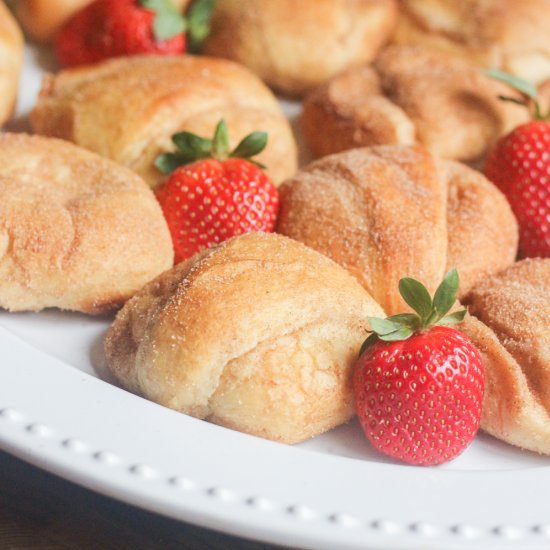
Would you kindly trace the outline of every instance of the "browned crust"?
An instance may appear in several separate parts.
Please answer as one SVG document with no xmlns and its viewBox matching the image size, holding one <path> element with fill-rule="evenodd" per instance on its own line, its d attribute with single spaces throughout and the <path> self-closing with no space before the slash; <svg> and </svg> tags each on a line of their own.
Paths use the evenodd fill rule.
<svg viewBox="0 0 550 550">
<path fill-rule="evenodd" d="M 160 208 L 151 191 L 141 179 L 129 170 L 69 143 L 50 138 L 5 133 L 0 135 L 0 307 L 13 311 L 32 310 L 55 307 L 97 314 L 119 306 L 147 282 L 172 265 L 173 257 L 171 239 Z"/>
<path fill-rule="evenodd" d="M 47 76 L 37 104 L 31 114 L 31 123 L 37 133 L 69 140 L 134 170 L 153 186 L 158 184 L 163 175 L 154 167 L 154 161 L 159 154 L 172 149 L 171 136 L 178 131 L 187 130 L 207 136 L 213 135 L 214 129 L 221 118 L 225 118 L 229 128 L 231 145 L 235 146 L 247 134 L 256 130 L 268 131 L 269 139 L 266 149 L 256 158 L 268 167 L 268 172 L 277 183 L 293 174 L 297 163 L 297 149 L 290 126 L 273 94 L 258 78 L 243 67 L 229 61 L 199 56 L 159 56 L 151 55 L 115 59 L 84 68 L 62 71 L 56 75 Z"/>
<path fill-rule="evenodd" d="M 232 239 L 177 266 L 147 286 L 126 304 L 109 330 L 104 344 L 109 368 L 125 387 L 165 406 L 245 432 L 292 444 L 315 435 L 348 420 L 353 413 L 351 369 L 368 326 L 367 316 L 383 314 L 382 310 L 350 275 L 330 260 L 297 242 L 278 235 L 254 233 Z"/>
<path fill-rule="evenodd" d="M 380 146 L 353 150 L 325 157 L 309 165 L 281 187 L 281 206 L 277 231 L 298 240 L 330 257 L 351 271 L 388 313 L 397 313 L 406 308 L 398 293 L 398 280 L 408 275 L 423 281 L 434 292 L 446 269 L 455 266 L 462 275 L 465 292 L 478 278 L 501 269 L 514 261 L 517 248 L 517 225 L 508 203 L 499 191 L 480 174 L 461 164 L 448 161 L 438 161 L 421 147 Z"/>
<path fill-rule="evenodd" d="M 487 375 L 487 380 L 482 422 L 483 429 L 512 444 L 546 454 L 550 453 L 550 259 L 531 259 L 518 262 L 500 273 L 486 279 L 472 290 L 464 300 L 470 312 L 483 322 L 471 320 L 462 327 L 482 353 Z"/>
<path fill-rule="evenodd" d="M 356 68 L 339 75 L 311 93 L 305 100 L 301 121 L 306 142 L 316 157 L 355 147 L 383 144 L 421 144 L 434 153 L 445 158 L 468 161 L 479 159 L 497 138 L 528 118 L 526 108 L 499 100 L 499 95 L 514 96 L 515 92 L 503 84 L 489 78 L 454 55 L 415 47 L 393 46 L 385 50 L 371 67 Z"/>
</svg>

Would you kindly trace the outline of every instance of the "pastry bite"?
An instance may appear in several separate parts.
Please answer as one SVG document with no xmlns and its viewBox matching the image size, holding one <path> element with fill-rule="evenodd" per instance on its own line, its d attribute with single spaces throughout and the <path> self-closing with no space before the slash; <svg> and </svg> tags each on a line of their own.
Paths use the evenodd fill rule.
<svg viewBox="0 0 550 550">
<path fill-rule="evenodd" d="M 468 62 L 474 66 L 497 68 L 517 75 L 536 84 L 550 76 L 550 3 L 546 0 L 434 0 L 400 0 L 400 19 L 392 41 L 400 44 L 419 45 L 460 55 Z"/>
<path fill-rule="evenodd" d="M 88 67 L 67 70 L 46 77 L 37 103 L 31 114 L 31 123 L 36 133 L 66 139 L 111 159 L 135 171 L 154 187 L 162 178 L 162 174 L 153 164 L 159 154 L 173 150 L 172 135 L 184 130 L 200 135 L 212 135 L 219 120 L 223 118 L 227 123 L 233 147 L 246 135 L 258 129 L 269 133 L 268 145 L 258 158 L 274 181 L 279 182 L 293 174 L 297 164 L 296 144 L 289 124 L 273 94 L 258 78 L 245 68 L 226 60 L 195 56 L 177 56 L 145 55 L 110 60 Z"/>
<path fill-rule="evenodd" d="M 301 124 L 306 143 L 315 156 L 321 156 L 360 146 L 387 144 L 404 145 L 421 144 L 433 153 L 446 158 L 464 161 L 474 161 L 482 157 L 493 142 L 519 124 L 528 120 L 528 111 L 521 106 L 498 98 L 503 95 L 520 99 L 520 95 L 505 84 L 488 77 L 456 55 L 417 47 L 393 46 L 386 49 L 372 66 L 364 66 L 352 69 L 337 76 L 308 95 L 304 103 Z"/>
<path fill-rule="evenodd" d="M 82 8 L 91 3 L 92 0 L 18 0 L 15 5 L 16 9 L 16 15 L 25 31 L 31 38 L 39 42 L 46 43 L 52 41 L 65 22 Z M 183 10 L 188 2 L 185 0 L 173 0 L 174 3 Z"/>
<path fill-rule="evenodd" d="M 390 315 L 408 308 L 397 291 L 400 277 L 411 277 L 423 281 L 431 294 L 450 267 L 456 267 L 460 275 L 461 296 L 478 280 L 511 264 L 516 257 L 518 237 L 517 224 L 508 203 L 499 190 L 480 173 L 458 162 L 439 159 L 420 147 L 396 146 L 378 146 L 351 150 L 325 157 L 310 164 L 280 187 L 280 209 L 277 229 L 280 233 L 300 241 L 331 258 L 351 272 Z"/>
<path fill-rule="evenodd" d="M 108 368 L 126 389 L 175 410 L 250 434 L 290 444 L 314 436 L 349 420 L 354 410 L 351 383 L 351 369 L 369 326 L 367 317 L 381 314 L 381 308 L 352 276 L 329 259 L 297 242 L 275 234 L 249 233 L 202 252 L 161 275 L 133 297 L 118 314 L 104 341 Z"/>
<path fill-rule="evenodd" d="M 244 64 L 256 73 L 273 88 L 286 94 L 299 96 L 343 70 L 372 60 L 389 37 L 395 26 L 397 18 L 397 4 L 394 0 L 271 0 L 218 0 L 213 15 L 211 32 L 204 45 L 205 54 L 233 59 Z"/>
<path fill-rule="evenodd" d="M 15 105 L 19 85 L 19 81 L 23 59 L 23 36 L 15 20 L 4 3 L 0 0 L 0 125 L 2 125 L 11 115 Z"/>
<path fill-rule="evenodd" d="M 461 329 L 469 336 L 481 353 L 486 371 L 486 387 L 481 425 L 482 429 L 500 439 L 517 446 L 544 454 L 550 454 L 550 259 L 524 259 L 495 275 L 485 279 L 473 288 L 464 299 L 472 316 L 462 324 Z"/>
<path fill-rule="evenodd" d="M 170 236 L 160 208 L 148 186 L 135 174 L 113 162 L 63 141 L 44 137 L 5 133 L 0 135 L 0 307 L 12 311 L 36 311 L 51 307 L 94 314 L 103 313 L 121 305 L 147 282 L 172 266 L 173 254 Z"/>
</svg>

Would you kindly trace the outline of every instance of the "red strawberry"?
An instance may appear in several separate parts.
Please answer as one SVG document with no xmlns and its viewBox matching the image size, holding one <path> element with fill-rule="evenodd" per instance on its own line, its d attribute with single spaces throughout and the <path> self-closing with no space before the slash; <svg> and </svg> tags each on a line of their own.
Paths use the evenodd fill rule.
<svg viewBox="0 0 550 550">
<path fill-rule="evenodd" d="M 458 273 L 452 269 L 437 290 L 433 300 L 424 286 L 416 280 L 408 278 L 401 279 L 399 286 L 402 297 L 417 313 L 395 315 L 386 319 L 369 318 L 373 332 L 363 345 L 354 373 L 353 384 L 358 417 L 366 436 L 377 450 L 396 459 L 416 465 L 435 465 L 454 458 L 464 450 L 473 439 L 479 426 L 484 388 L 484 371 L 479 353 L 466 336 L 455 329 L 444 325 L 459 322 L 464 318 L 465 310 L 446 315 L 455 302 L 458 285 Z"/>
<path fill-rule="evenodd" d="M 527 83 L 504 73 L 491 72 L 492 75 L 514 86 L 531 98 L 534 109 L 534 120 L 518 127 L 495 143 L 486 160 L 485 175 L 500 188 L 508 199 L 518 221 L 520 234 L 519 248 L 521 257 L 550 257 L 550 121 L 550 114 L 543 116 L 537 101 L 536 89 Z"/>
<path fill-rule="evenodd" d="M 62 66 L 69 67 L 93 63 L 112 57 L 139 54 L 178 54 L 186 51 L 186 37 L 184 33 L 187 30 L 193 43 L 205 36 L 208 25 L 208 14 L 212 7 L 212 0 L 199 0 L 193 7 L 187 20 L 180 14 L 171 0 L 95 0 L 77 13 L 64 25 L 56 40 L 56 50 L 58 59 Z"/>
<path fill-rule="evenodd" d="M 156 192 L 171 233 L 175 252 L 175 263 L 190 257 L 199 251 L 237 235 L 253 231 L 270 232 L 274 230 L 279 203 L 277 189 L 259 165 L 248 159 L 262 151 L 267 142 L 267 135 L 262 132 L 256 132 L 244 138 L 232 153 L 228 154 L 228 139 L 226 123 L 222 121 L 218 124 L 213 140 L 205 139 L 186 132 L 173 135 L 173 141 L 180 150 L 160 156 L 156 163 L 160 170 L 166 173 L 173 171 L 167 180 Z M 201 160 L 178 167 L 197 158 Z"/>
</svg>

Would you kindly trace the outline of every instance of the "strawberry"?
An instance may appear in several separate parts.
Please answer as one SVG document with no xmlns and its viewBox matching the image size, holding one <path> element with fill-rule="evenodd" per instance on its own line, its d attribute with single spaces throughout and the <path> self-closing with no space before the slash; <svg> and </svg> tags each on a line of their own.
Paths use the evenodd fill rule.
<svg viewBox="0 0 550 550">
<path fill-rule="evenodd" d="M 186 29 L 193 46 L 207 34 L 209 15 L 213 5 L 213 0 L 200 0 L 193 5 L 186 20 L 173 4 L 171 0 L 95 0 L 75 14 L 62 28 L 56 39 L 56 52 L 60 64 L 65 67 L 70 67 L 97 62 L 112 57 L 140 54 L 180 54 L 186 51 Z"/>
<path fill-rule="evenodd" d="M 519 126 L 496 142 L 486 160 L 484 171 L 486 176 L 501 189 L 508 199 L 518 222 L 519 228 L 519 251 L 521 257 L 550 257 L 550 113 L 543 115 L 537 100 L 537 90 L 528 83 L 510 75 L 492 70 L 489 74 L 504 81 L 518 89 L 527 96 L 525 103 L 532 105 L 534 120 Z M 503 96 L 503 100 L 513 100 Z"/>
<path fill-rule="evenodd" d="M 205 139 L 187 132 L 176 133 L 172 138 L 178 152 L 161 155 L 155 164 L 163 173 L 172 173 L 156 193 L 172 236 L 176 263 L 190 257 L 199 251 L 237 235 L 253 231 L 270 232 L 274 230 L 279 203 L 277 190 L 259 164 L 249 159 L 263 150 L 267 143 L 267 133 L 255 132 L 244 138 L 233 152 L 229 153 L 227 128 L 223 119 L 218 125 L 213 139 Z"/>
<path fill-rule="evenodd" d="M 399 287 L 402 297 L 416 313 L 397 314 L 386 319 L 369 318 L 373 332 L 364 343 L 354 370 L 353 384 L 357 413 L 365 435 L 377 450 L 398 460 L 417 465 L 435 465 L 454 458 L 464 450 L 473 439 L 479 426 L 484 388 L 484 371 L 479 353 L 466 336 L 448 325 L 463 320 L 466 310 L 447 314 L 455 302 L 458 288 L 458 273 L 453 269 L 447 275 L 437 290 L 432 300 L 426 288 L 416 280 L 409 278 L 400 279 Z"/>
</svg>

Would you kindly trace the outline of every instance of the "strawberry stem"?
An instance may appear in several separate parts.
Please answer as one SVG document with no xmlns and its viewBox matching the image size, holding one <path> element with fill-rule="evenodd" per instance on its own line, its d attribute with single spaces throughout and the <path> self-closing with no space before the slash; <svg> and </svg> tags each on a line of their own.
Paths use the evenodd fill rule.
<svg viewBox="0 0 550 550">
<path fill-rule="evenodd" d="M 416 312 L 393 315 L 384 319 L 368 317 L 372 329 L 370 335 L 363 344 L 360 351 L 360 355 L 372 344 L 378 340 L 391 341 L 406 340 L 416 332 L 425 330 L 432 326 L 439 325 L 447 325 L 461 322 L 467 313 L 465 309 L 448 314 L 455 303 L 459 285 L 459 278 L 457 270 L 453 268 L 446 275 L 434 294 L 433 301 L 425 285 L 412 278 L 402 278 L 399 282 L 399 290 L 403 300 Z"/>
<path fill-rule="evenodd" d="M 187 27 L 186 20 L 171 0 L 139 0 L 138 3 L 143 7 L 153 12 L 155 16 L 153 22 L 153 34 L 156 40 L 161 41 L 167 40 L 185 32 Z"/>
<path fill-rule="evenodd" d="M 529 82 L 517 76 L 495 69 L 482 70 L 482 73 L 489 77 L 500 81 L 508 85 L 522 94 L 527 98 L 521 99 L 499 95 L 499 99 L 525 106 L 530 109 L 532 117 L 536 120 L 549 120 L 550 116 L 550 110 L 545 116 L 542 112 L 539 101 L 538 92 L 535 86 Z"/>
<path fill-rule="evenodd" d="M 226 123 L 223 119 L 218 122 L 212 139 L 204 138 L 185 131 L 177 133 L 172 136 L 172 141 L 176 147 L 175 151 L 158 156 L 154 165 L 164 174 L 168 174 L 179 167 L 201 159 L 212 158 L 221 161 L 231 158 L 240 158 L 245 159 L 265 170 L 265 166 L 259 163 L 252 158 L 264 150 L 267 144 L 268 136 L 266 132 L 254 132 L 244 137 L 233 151 L 229 151 L 229 135 Z"/>
</svg>

